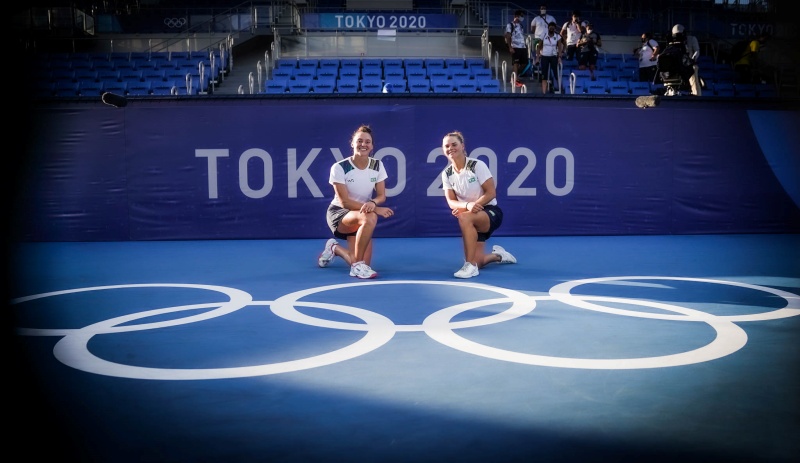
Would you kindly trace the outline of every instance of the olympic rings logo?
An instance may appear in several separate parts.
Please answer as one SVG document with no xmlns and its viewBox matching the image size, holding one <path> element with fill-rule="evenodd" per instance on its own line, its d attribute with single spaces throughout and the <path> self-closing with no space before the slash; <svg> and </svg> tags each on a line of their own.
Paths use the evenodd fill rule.
<svg viewBox="0 0 800 463">
<path fill-rule="evenodd" d="M 159 380 L 194 380 L 251 377 L 299 371 L 346 361 L 376 350 L 390 341 L 399 332 L 423 332 L 431 339 L 456 350 L 490 359 L 536 366 L 583 369 L 638 369 L 680 366 L 715 360 L 732 354 L 745 346 L 748 336 L 736 323 L 779 319 L 800 315 L 800 296 L 773 288 L 740 282 L 698 278 L 647 276 L 623 276 L 568 281 L 553 286 L 546 295 L 530 295 L 519 291 L 471 282 L 427 281 L 408 280 L 359 282 L 310 288 L 284 295 L 273 301 L 254 301 L 251 295 L 238 289 L 220 286 L 187 284 L 132 284 L 90 287 L 43 293 L 11 300 L 15 305 L 42 299 L 72 294 L 135 288 L 186 288 L 217 292 L 225 296 L 228 301 L 184 305 L 143 311 L 107 319 L 78 328 L 17 328 L 17 333 L 26 336 L 62 336 L 54 348 L 54 356 L 65 365 L 90 373 L 127 378 Z M 94 336 L 160 329 L 206 321 L 235 312 L 249 306 L 268 306 L 273 315 L 290 322 L 326 329 L 363 332 L 364 336 L 349 345 L 325 353 L 304 358 L 257 365 L 219 368 L 156 368 L 122 364 L 102 359 L 90 352 L 88 344 Z M 455 332 L 511 321 L 531 314 L 537 307 L 538 301 L 550 301 L 589 311 L 628 317 L 690 323 L 704 323 L 715 331 L 716 337 L 707 345 L 684 352 L 658 356 L 608 359 L 596 358 L 577 358 L 531 354 L 492 346 L 469 339 Z M 655 301 L 573 293 L 576 288 L 596 284 L 642 284 L 635 281 L 668 280 L 728 286 L 766 293 L 786 301 L 784 307 L 757 313 L 738 315 L 716 315 L 703 311 Z M 320 294 L 348 288 L 362 288 L 381 285 L 422 285 L 455 287 L 459 290 L 492 292 L 496 297 L 460 303 L 434 311 L 418 324 L 399 324 L 377 312 L 331 302 L 316 302 L 303 299 L 309 297 L 319 300 Z M 299 311 L 297 307 L 308 308 L 307 313 L 316 313 L 316 309 L 338 314 L 331 318 L 318 317 Z M 479 308 L 488 315 L 465 319 L 462 314 Z M 600 304 L 647 307 L 647 311 L 630 310 Z M 493 306 L 507 307 L 502 310 L 487 310 Z M 186 313 L 182 318 L 166 318 Z M 147 318 L 151 321 L 131 324 Z"/>
<path fill-rule="evenodd" d="M 183 17 L 179 17 L 181 18 L 164 18 L 163 22 L 167 27 L 172 28 L 180 28 L 187 24 L 187 19 Z"/>
</svg>

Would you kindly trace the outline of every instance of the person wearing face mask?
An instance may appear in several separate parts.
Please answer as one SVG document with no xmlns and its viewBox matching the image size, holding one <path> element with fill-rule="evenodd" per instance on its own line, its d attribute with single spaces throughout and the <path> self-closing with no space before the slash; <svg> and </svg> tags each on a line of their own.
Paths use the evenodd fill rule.
<svg viewBox="0 0 800 463">
<path fill-rule="evenodd" d="M 522 87 L 523 83 L 520 79 L 520 72 L 526 68 L 529 61 L 527 48 L 525 42 L 525 35 L 523 25 L 524 11 L 520 9 L 515 11 L 513 21 L 506 26 L 505 35 L 505 39 L 508 49 L 512 56 L 512 68 L 517 80 L 510 83 L 518 87 Z"/>
<path fill-rule="evenodd" d="M 563 25 L 560 32 L 563 42 L 566 47 L 566 60 L 574 60 L 577 56 L 577 45 L 582 33 L 580 23 L 581 23 L 579 10 L 572 11 L 572 19 Z"/>
<path fill-rule="evenodd" d="M 591 79 L 594 80 L 594 72 L 596 68 L 597 59 L 599 53 L 598 48 L 603 46 L 600 35 L 594 31 L 592 24 L 588 21 L 583 21 L 582 26 L 585 28 L 582 36 L 578 42 L 579 55 L 578 58 L 579 69 L 583 70 L 590 69 Z"/>
<path fill-rule="evenodd" d="M 552 22 L 556 22 L 556 19 L 551 15 L 547 14 L 547 6 L 543 4 L 540 6 L 539 15 L 535 16 L 531 22 L 530 28 L 530 32 L 533 38 L 533 49 L 536 50 L 539 42 L 541 42 L 548 33 L 548 25 Z"/>
<path fill-rule="evenodd" d="M 641 47 L 634 49 L 634 55 L 638 57 L 639 63 L 639 81 L 652 83 L 655 79 L 658 61 L 657 63 L 658 54 L 663 50 L 659 50 L 659 43 L 653 39 L 651 32 L 646 32 L 641 35 Z"/>
<path fill-rule="evenodd" d="M 555 32 L 557 26 L 555 22 L 551 22 L 547 33 L 541 42 L 538 43 L 537 50 L 537 55 L 541 64 L 542 80 L 542 94 L 548 94 L 548 83 L 552 73 L 554 81 L 558 70 L 558 63 L 561 62 L 561 58 L 563 51 L 563 46 L 562 37 Z"/>
</svg>

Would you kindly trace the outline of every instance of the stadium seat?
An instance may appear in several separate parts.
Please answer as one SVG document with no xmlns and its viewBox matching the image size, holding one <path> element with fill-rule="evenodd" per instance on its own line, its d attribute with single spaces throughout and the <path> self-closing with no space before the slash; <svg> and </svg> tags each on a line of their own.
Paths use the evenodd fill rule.
<svg viewBox="0 0 800 463">
<path fill-rule="evenodd" d="M 431 85 L 430 81 L 426 78 L 422 79 L 410 81 L 408 86 L 410 93 L 431 93 Z"/>
<path fill-rule="evenodd" d="M 336 90 L 337 93 L 358 93 L 359 88 L 358 79 L 343 79 L 341 78 L 337 81 Z"/>
<path fill-rule="evenodd" d="M 275 80 L 269 79 L 265 84 L 265 90 L 267 94 L 281 94 L 286 93 L 287 89 L 287 81 L 283 80 Z"/>
<path fill-rule="evenodd" d="M 373 78 L 381 79 L 383 76 L 383 69 L 379 66 L 372 65 L 368 66 L 365 66 L 362 70 L 361 74 L 362 78 L 368 78 L 375 79 Z"/>
<path fill-rule="evenodd" d="M 397 77 L 392 76 L 385 79 L 385 83 L 391 84 L 394 93 L 400 93 L 408 91 L 408 83 L 405 78 Z"/>
<path fill-rule="evenodd" d="M 434 93 L 453 93 L 454 89 L 452 82 L 444 81 L 440 81 L 432 84 L 432 86 Z"/>
<path fill-rule="evenodd" d="M 478 88 L 481 93 L 500 93 L 501 88 L 499 81 L 494 79 L 490 80 L 484 80 L 478 81 Z"/>
<path fill-rule="evenodd" d="M 640 96 L 645 95 L 651 95 L 651 91 L 650 84 L 647 82 L 632 81 L 628 83 L 631 94 Z"/>
<path fill-rule="evenodd" d="M 717 82 L 713 84 L 713 93 L 715 96 L 730 97 L 735 96 L 735 86 L 733 82 Z"/>
<path fill-rule="evenodd" d="M 473 80 L 467 81 L 461 81 L 455 86 L 455 90 L 459 93 L 478 93 L 478 87 L 477 83 Z"/>
<path fill-rule="evenodd" d="M 127 94 L 130 96 L 146 96 L 151 94 L 151 84 L 148 82 L 143 82 L 138 82 L 129 83 L 127 89 Z"/>
<path fill-rule="evenodd" d="M 611 83 L 608 87 L 609 94 L 616 95 L 630 95 L 630 90 L 627 82 L 623 81 L 624 82 L 615 82 Z"/>
<path fill-rule="evenodd" d="M 383 86 L 383 82 L 381 78 L 371 77 L 368 77 L 361 79 L 360 83 L 361 93 L 381 93 Z"/>
<path fill-rule="evenodd" d="M 288 82 L 288 89 L 289 93 L 294 94 L 308 94 L 311 90 L 311 82 L 301 81 L 295 81 L 297 80 Z"/>
<path fill-rule="evenodd" d="M 585 86 L 585 90 L 586 94 L 596 95 L 605 94 L 607 93 L 607 87 L 605 83 L 597 82 L 592 82 Z"/>
<path fill-rule="evenodd" d="M 339 59 L 335 58 L 324 58 L 319 61 L 320 69 L 331 69 L 336 70 L 337 74 L 340 66 Z"/>
<path fill-rule="evenodd" d="M 95 81 L 86 80 L 78 83 L 78 92 L 80 96 L 93 97 L 98 97 L 102 95 L 103 91 L 103 83 Z"/>
<path fill-rule="evenodd" d="M 334 93 L 335 86 L 333 83 L 322 81 L 317 81 L 312 84 L 312 89 L 314 93 Z"/>
</svg>

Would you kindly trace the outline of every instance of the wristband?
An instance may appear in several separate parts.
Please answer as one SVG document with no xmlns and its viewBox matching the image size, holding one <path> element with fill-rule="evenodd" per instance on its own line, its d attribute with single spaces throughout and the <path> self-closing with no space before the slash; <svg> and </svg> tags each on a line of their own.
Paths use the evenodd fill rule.
<svg viewBox="0 0 800 463">
<path fill-rule="evenodd" d="M 467 202 L 465 206 L 465 209 L 469 210 L 469 202 Z"/>
<path fill-rule="evenodd" d="M 377 208 L 377 203 L 373 200 L 368 200 L 368 202 L 373 202 L 373 203 Z"/>
</svg>

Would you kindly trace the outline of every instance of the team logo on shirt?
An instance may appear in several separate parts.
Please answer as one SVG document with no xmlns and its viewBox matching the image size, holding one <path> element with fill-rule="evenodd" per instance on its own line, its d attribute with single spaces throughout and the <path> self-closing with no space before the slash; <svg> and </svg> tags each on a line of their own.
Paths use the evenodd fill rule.
<svg viewBox="0 0 800 463">
<path fill-rule="evenodd" d="M 474 183 L 477 179 L 474 177 L 472 177 L 468 179 L 468 183 Z"/>
</svg>

